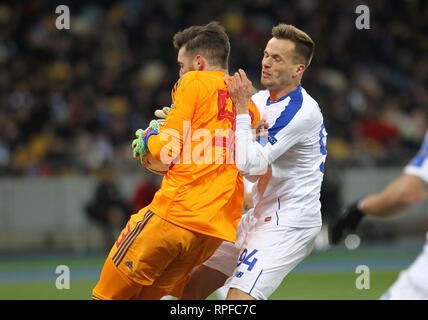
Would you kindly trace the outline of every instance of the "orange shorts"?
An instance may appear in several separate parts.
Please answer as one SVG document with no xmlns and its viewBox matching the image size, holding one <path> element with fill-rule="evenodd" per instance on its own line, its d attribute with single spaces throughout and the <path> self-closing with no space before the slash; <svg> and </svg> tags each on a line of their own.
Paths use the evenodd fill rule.
<svg viewBox="0 0 428 320">
<path fill-rule="evenodd" d="M 132 215 L 110 252 L 105 262 L 99 281 L 93 291 L 93 299 L 158 299 L 166 295 L 172 295 L 180 298 L 183 289 L 190 277 L 192 269 L 209 258 L 223 241 L 222 239 L 211 237 L 182 228 L 163 219 L 145 208 L 136 214 Z"/>
</svg>

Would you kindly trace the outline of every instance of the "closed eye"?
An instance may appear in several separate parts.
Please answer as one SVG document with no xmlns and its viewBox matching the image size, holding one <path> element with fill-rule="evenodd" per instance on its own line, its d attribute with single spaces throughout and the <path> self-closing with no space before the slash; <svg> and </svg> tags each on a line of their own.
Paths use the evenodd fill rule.
<svg viewBox="0 0 428 320">
<path fill-rule="evenodd" d="M 280 56 L 278 55 L 272 55 L 272 58 L 277 62 L 281 62 L 282 60 Z"/>
</svg>

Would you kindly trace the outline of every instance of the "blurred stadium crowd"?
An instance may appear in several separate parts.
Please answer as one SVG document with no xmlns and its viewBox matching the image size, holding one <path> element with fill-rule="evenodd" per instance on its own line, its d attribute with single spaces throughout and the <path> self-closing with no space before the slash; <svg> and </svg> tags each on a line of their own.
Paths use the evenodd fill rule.
<svg viewBox="0 0 428 320">
<path fill-rule="evenodd" d="M 303 79 L 303 86 L 320 103 L 329 135 L 328 145 L 329 155 L 328 162 L 338 165 L 379 164 L 404 164 L 418 149 L 427 125 L 428 91 L 428 3 L 423 0 L 395 1 L 382 0 L 361 2 L 335 0 L 331 1 L 311 0 L 278 1 L 266 0 L 213 1 L 171 0 L 136 0 L 83 2 L 27 0 L 23 1 L 5 1 L 0 4 L 0 175 L 47 176 L 89 172 L 109 163 L 121 169 L 136 169 L 129 146 L 136 129 L 146 126 L 156 108 L 170 104 L 170 91 L 178 75 L 176 53 L 171 40 L 175 32 L 188 26 L 218 20 L 227 28 L 231 42 L 230 73 L 241 67 L 246 70 L 254 85 L 258 87 L 262 53 L 273 25 L 282 22 L 294 24 L 311 35 L 316 44 L 315 56 Z M 58 30 L 55 26 L 55 7 L 60 4 L 68 4 L 71 14 L 71 30 Z M 370 9 L 370 30 L 357 30 L 355 7 L 365 3 Z"/>
</svg>

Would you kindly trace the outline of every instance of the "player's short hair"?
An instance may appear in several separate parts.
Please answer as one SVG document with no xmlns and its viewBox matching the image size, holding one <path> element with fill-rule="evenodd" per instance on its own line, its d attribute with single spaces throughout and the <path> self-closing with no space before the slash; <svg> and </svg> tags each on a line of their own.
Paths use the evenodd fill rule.
<svg viewBox="0 0 428 320">
<path fill-rule="evenodd" d="M 308 34 L 290 24 L 281 23 L 276 26 L 272 28 L 272 36 L 278 39 L 288 40 L 292 41 L 295 45 L 294 56 L 293 58 L 295 63 L 303 63 L 307 68 L 311 62 L 314 52 L 315 46 L 314 42 Z"/>
<path fill-rule="evenodd" d="M 178 50 L 185 45 L 186 51 L 189 54 L 200 54 L 208 60 L 210 64 L 227 68 L 230 51 L 230 45 L 229 38 L 223 26 L 218 22 L 214 21 L 202 26 L 192 26 L 176 33 L 173 38 L 174 47 Z"/>
</svg>

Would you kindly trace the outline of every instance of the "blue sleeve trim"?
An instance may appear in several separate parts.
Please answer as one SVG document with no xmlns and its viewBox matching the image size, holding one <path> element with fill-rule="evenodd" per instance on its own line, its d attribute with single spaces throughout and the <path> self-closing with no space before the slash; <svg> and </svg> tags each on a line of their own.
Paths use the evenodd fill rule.
<svg viewBox="0 0 428 320">
<path fill-rule="evenodd" d="M 269 142 L 276 142 L 275 135 L 282 129 L 288 125 L 297 113 L 301 108 L 303 103 L 303 96 L 301 90 L 301 85 L 296 90 L 290 93 L 289 95 L 285 96 L 276 102 L 284 99 L 290 95 L 291 100 L 284 110 L 276 120 L 273 126 L 268 129 L 269 135 L 271 138 Z"/>
</svg>

